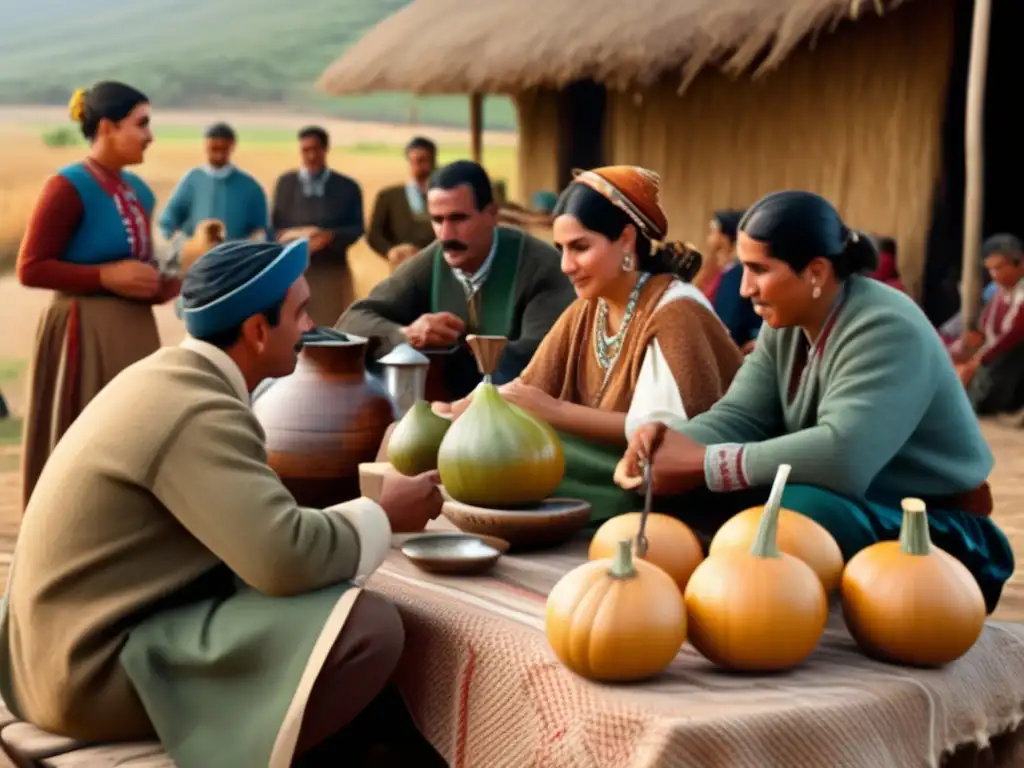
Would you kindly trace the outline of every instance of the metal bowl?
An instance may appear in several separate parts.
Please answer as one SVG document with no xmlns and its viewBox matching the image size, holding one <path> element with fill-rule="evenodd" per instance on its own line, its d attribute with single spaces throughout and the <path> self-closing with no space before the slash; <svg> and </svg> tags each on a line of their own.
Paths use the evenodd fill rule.
<svg viewBox="0 0 1024 768">
<path fill-rule="evenodd" d="M 400 551 L 412 562 L 420 568 L 429 572 L 441 574 L 466 574 L 481 573 L 492 567 L 509 547 L 508 542 L 494 537 L 455 532 L 429 533 L 412 537 L 403 544 Z"/>
</svg>

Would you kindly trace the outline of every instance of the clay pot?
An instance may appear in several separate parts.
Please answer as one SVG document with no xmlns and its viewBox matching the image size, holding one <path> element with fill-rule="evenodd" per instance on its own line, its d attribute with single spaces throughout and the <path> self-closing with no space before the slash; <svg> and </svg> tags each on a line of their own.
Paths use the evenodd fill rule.
<svg viewBox="0 0 1024 768">
<path fill-rule="evenodd" d="M 365 363 L 366 339 L 325 328 L 318 328 L 306 333 L 293 375 L 278 380 L 253 403 L 253 411 L 265 431 L 269 464 L 301 505 L 320 508 L 359 497 L 359 463 L 373 461 L 386 430 L 393 419 L 393 405 L 382 385 L 366 375 Z"/>
</svg>

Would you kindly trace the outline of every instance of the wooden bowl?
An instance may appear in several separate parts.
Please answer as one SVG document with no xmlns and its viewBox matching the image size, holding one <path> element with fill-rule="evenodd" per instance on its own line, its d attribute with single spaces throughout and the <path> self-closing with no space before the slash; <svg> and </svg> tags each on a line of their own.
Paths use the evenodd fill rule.
<svg viewBox="0 0 1024 768">
<path fill-rule="evenodd" d="M 442 508 L 443 516 L 463 532 L 498 537 L 508 542 L 513 550 L 539 549 L 556 546 L 568 540 L 590 522 L 591 505 L 583 500 L 564 498 L 549 498 L 532 507 L 512 509 L 491 509 L 461 503 L 445 495 L 446 500 Z"/>
<path fill-rule="evenodd" d="M 435 532 L 410 537 L 401 547 L 401 551 L 409 560 L 422 569 L 433 573 L 450 575 L 457 574 L 472 574 L 484 572 L 493 566 L 503 553 L 507 552 L 509 548 L 508 542 L 492 537 L 453 532 Z"/>
</svg>

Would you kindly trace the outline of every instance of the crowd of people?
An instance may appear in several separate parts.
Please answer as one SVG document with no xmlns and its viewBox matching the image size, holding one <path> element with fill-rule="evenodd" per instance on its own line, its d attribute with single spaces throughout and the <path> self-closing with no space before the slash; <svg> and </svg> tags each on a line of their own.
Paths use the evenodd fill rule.
<svg viewBox="0 0 1024 768">
<path fill-rule="evenodd" d="M 436 474 L 387 477 L 381 500 L 343 500 L 327 510 L 300 507 L 271 470 L 251 402 L 259 384 L 292 372 L 304 330 L 325 325 L 368 338 L 368 370 L 400 343 L 428 353 L 443 373 L 434 411 L 460 419 L 481 376 L 463 340 L 468 332 L 509 338 L 493 379 L 506 399 L 549 423 L 561 435 L 568 464 L 559 494 L 589 501 L 595 523 L 636 507 L 635 491 L 612 481 L 620 460 L 632 476 L 649 461 L 657 508 L 677 514 L 706 538 L 735 512 L 763 501 L 780 463 L 793 466 L 783 503 L 826 527 L 847 558 L 874 542 L 898 538 L 902 497 L 926 499 L 934 542 L 968 566 L 993 611 L 1015 565 L 1008 539 L 990 517 L 992 457 L 974 409 L 1020 409 L 1024 266 L 1020 242 L 1006 235 L 985 244 L 986 266 L 996 287 L 978 329 L 943 338 L 898 282 L 894 244 L 850 228 L 827 200 L 806 190 L 770 193 L 746 209 L 716 212 L 704 250 L 714 266 L 694 283 L 704 259 L 694 246 L 671 238 L 658 173 L 627 165 L 584 170 L 538 215 L 550 218 L 552 242 L 504 225 L 487 171 L 468 159 L 435 169 L 436 147 L 424 138 L 408 144 L 410 180 L 379 193 L 365 234 L 360 186 L 327 166 L 328 136 L 316 127 L 299 133 L 302 167 L 279 178 L 270 205 L 258 184 L 229 162 L 236 136 L 223 124 L 207 132 L 208 164 L 185 175 L 157 219 L 166 238 L 188 242 L 209 219 L 223 223 L 224 243 L 210 244 L 183 277 L 161 268 L 149 226 L 157 203 L 145 182 L 126 168 L 141 163 L 152 136 L 146 95 L 121 83 L 102 83 L 77 96 L 72 111 L 91 147 L 88 156 L 47 181 L 23 244 L 17 272 L 24 285 L 55 291 L 38 335 L 26 431 L 25 512 L 0 623 L 0 695 L 14 714 L 52 732 L 90 741 L 159 738 L 179 767 L 203 766 L 212 748 L 225 767 L 332 763 L 331 742 L 384 687 L 403 652 L 402 618 L 394 605 L 360 586 L 386 557 L 392 532 L 419 530 L 441 510 Z M 345 251 L 362 236 L 396 268 L 362 300 L 344 293 Z M 150 307 L 178 298 L 187 336 L 181 345 L 161 348 Z"/>
</svg>

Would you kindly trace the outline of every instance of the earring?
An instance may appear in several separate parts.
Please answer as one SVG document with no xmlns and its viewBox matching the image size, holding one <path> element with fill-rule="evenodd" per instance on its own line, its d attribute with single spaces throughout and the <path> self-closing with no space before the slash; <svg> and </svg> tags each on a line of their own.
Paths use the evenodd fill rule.
<svg viewBox="0 0 1024 768">
<path fill-rule="evenodd" d="M 628 272 L 632 270 L 634 266 L 634 258 L 632 252 L 627 251 L 624 255 L 622 263 L 622 272 Z"/>
<path fill-rule="evenodd" d="M 821 287 L 814 283 L 812 290 L 812 299 L 819 299 L 821 295 Z"/>
</svg>

